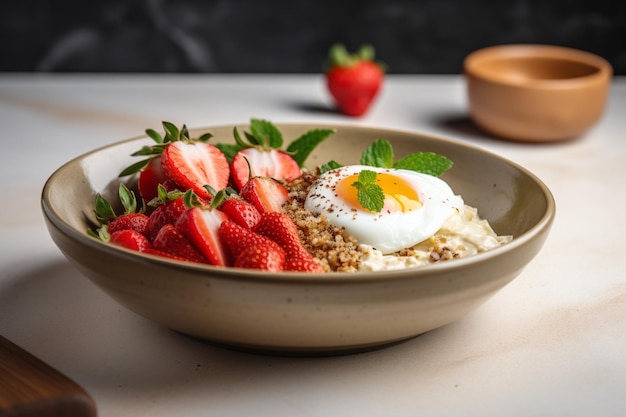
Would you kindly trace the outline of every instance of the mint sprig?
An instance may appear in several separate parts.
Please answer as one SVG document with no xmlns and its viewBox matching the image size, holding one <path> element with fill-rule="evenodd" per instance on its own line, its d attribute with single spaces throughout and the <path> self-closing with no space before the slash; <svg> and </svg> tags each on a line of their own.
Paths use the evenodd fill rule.
<svg viewBox="0 0 626 417">
<path fill-rule="evenodd" d="M 382 210 L 384 203 L 384 194 L 382 189 L 376 182 L 377 173 L 370 170 L 362 170 L 358 176 L 358 181 L 353 182 L 351 185 L 357 188 L 357 198 L 362 207 L 372 212 L 378 213 Z"/>
<path fill-rule="evenodd" d="M 395 160 L 394 152 L 391 143 L 384 139 L 378 139 L 362 152 L 359 164 L 373 167 L 401 169 L 409 170 L 435 176 L 439 176 L 449 169 L 453 166 L 453 162 L 444 156 L 433 152 L 419 152 L 411 154 L 399 160 Z M 331 161 L 321 166 L 322 173 L 329 170 L 343 166 L 335 161 Z"/>
</svg>

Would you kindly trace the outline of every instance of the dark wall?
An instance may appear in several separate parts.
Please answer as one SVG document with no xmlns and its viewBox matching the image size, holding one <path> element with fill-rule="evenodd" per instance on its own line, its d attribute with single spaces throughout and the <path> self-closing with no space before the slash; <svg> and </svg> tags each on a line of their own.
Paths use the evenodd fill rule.
<svg viewBox="0 0 626 417">
<path fill-rule="evenodd" d="M 626 8 L 621 0 L 578 1 L 574 0 L 388 0 L 384 1 L 298 0 L 287 1 L 223 0 L 81 0 L 3 0 L 0 5 L 1 71 L 90 72 L 213 72 L 230 73 L 253 72 L 316 73 L 322 70 L 329 46 L 335 42 L 344 42 L 351 50 L 368 41 L 376 47 L 379 59 L 387 63 L 390 73 L 459 73 L 464 56 L 477 48 L 500 43 L 545 43 L 575 47 L 599 54 L 609 60 L 618 74 L 626 75 Z"/>
</svg>

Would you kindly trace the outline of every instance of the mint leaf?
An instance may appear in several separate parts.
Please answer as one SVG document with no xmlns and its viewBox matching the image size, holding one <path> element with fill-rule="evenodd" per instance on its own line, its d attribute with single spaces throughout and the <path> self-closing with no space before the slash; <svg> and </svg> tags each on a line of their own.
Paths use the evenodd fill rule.
<svg viewBox="0 0 626 417">
<path fill-rule="evenodd" d="M 268 121 L 259 119 L 251 119 L 250 124 L 251 135 L 257 143 L 256 144 L 269 148 L 278 149 L 283 145 L 283 138 L 281 133 L 274 124 Z M 249 140 L 252 138 L 247 134 Z"/>
<path fill-rule="evenodd" d="M 324 164 L 320 165 L 320 173 L 322 174 L 328 171 L 342 167 L 343 165 L 339 163 L 334 160 L 330 160 L 330 161 Z"/>
<path fill-rule="evenodd" d="M 393 164 L 393 168 L 410 170 L 427 174 L 434 176 L 438 176 L 452 167 L 453 162 L 448 159 L 444 156 L 431 152 L 417 152 L 409 155 L 397 161 Z"/>
<path fill-rule="evenodd" d="M 377 139 L 361 154 L 360 165 L 365 165 L 383 168 L 393 168 L 394 156 L 392 145 L 387 140 L 381 139 Z"/>
<path fill-rule="evenodd" d="M 336 131 L 333 129 L 314 129 L 305 133 L 289 144 L 286 150 L 298 164 L 302 168 L 306 160 L 310 154 L 319 144 Z"/>
<path fill-rule="evenodd" d="M 237 144 L 232 144 L 216 143 L 215 145 L 225 156 L 228 162 L 230 163 L 236 154 L 241 150 L 245 148 Z"/>
<path fill-rule="evenodd" d="M 384 194 L 382 189 L 376 182 L 376 172 L 368 170 L 364 170 L 359 173 L 358 180 L 350 185 L 357 187 L 357 198 L 362 207 L 372 212 L 379 212 L 382 210 L 384 203 Z"/>
</svg>

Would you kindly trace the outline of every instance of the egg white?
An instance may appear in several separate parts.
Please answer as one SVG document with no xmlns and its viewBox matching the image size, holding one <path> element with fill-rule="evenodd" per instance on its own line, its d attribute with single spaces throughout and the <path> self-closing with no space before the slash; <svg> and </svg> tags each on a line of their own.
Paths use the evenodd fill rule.
<svg viewBox="0 0 626 417">
<path fill-rule="evenodd" d="M 435 234 L 452 214 L 463 210 L 464 204 L 461 196 L 456 196 L 450 186 L 444 181 L 437 177 L 408 170 L 388 169 L 357 165 L 351 165 L 329 171 L 321 175 L 312 186 L 305 201 L 305 208 L 313 213 L 325 215 L 330 223 L 336 226 L 345 228 L 346 234 L 356 239 L 358 243 L 372 246 L 386 255 L 416 245 Z M 421 208 L 406 212 L 399 211 L 389 212 L 385 210 L 378 213 L 373 213 L 363 209 L 357 209 L 345 201 L 334 192 L 335 185 L 344 178 L 358 173 L 364 169 L 380 173 L 390 173 L 405 180 L 417 193 L 422 204 Z"/>
</svg>

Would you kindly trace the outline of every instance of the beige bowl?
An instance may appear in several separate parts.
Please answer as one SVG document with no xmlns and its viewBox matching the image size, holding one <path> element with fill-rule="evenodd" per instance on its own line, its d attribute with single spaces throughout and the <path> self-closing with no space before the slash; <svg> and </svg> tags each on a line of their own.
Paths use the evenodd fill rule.
<svg viewBox="0 0 626 417">
<path fill-rule="evenodd" d="M 233 268 L 221 268 L 177 262 L 129 251 L 103 243 L 88 236 L 85 231 L 94 221 L 93 206 L 97 192 L 112 200 L 118 186 L 117 173 L 135 160 L 129 154 L 151 141 L 142 137 L 104 147 L 70 161 L 55 172 L 43 187 L 42 207 L 52 239 L 76 268 L 103 290 L 128 309 L 177 331 L 214 342 L 244 348 L 294 354 L 324 354 L 350 352 L 373 348 L 406 339 L 455 321 L 479 305 L 516 277 L 541 248 L 548 234 L 555 212 L 553 197 L 544 184 L 526 170 L 499 157 L 478 149 L 449 141 L 413 133 L 341 125 L 335 134 L 320 146 L 309 159 L 310 164 L 318 165 L 332 159 L 348 164 L 358 162 L 359 153 L 377 138 L 385 138 L 393 144 L 397 157 L 418 151 L 432 151 L 448 156 L 456 165 L 442 177 L 490 222 L 498 233 L 515 235 L 513 242 L 492 251 L 466 258 L 419 268 L 388 272 L 315 274 L 287 273 L 274 274 Z M 277 124 L 286 138 L 293 138 L 310 129 L 330 126 Z M 194 130 L 192 134 L 210 131 L 218 142 L 230 141 L 233 126 Z"/>
<path fill-rule="evenodd" d="M 474 122 L 485 131 L 502 138 L 519 141 L 538 142 L 567 140 L 579 136 L 596 123 L 603 114 L 612 76 L 612 66 L 601 57 L 583 51 L 562 47 L 543 45 L 502 45 L 482 49 L 472 53 L 464 60 L 464 72 L 466 77 L 470 114 Z"/>
</svg>

